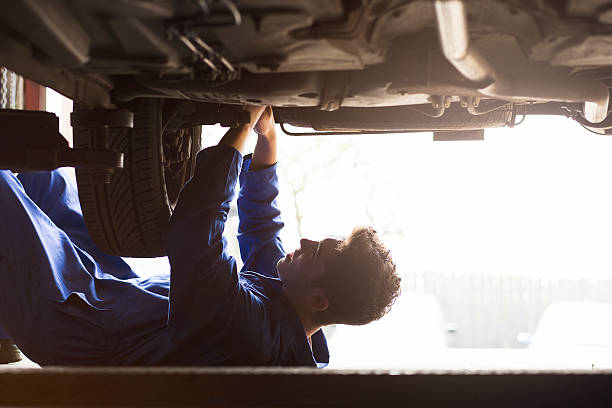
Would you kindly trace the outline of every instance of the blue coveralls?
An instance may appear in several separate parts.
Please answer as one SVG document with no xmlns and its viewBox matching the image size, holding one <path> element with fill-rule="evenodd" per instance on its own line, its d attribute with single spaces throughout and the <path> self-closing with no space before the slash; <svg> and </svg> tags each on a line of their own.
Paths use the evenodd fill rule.
<svg viewBox="0 0 612 408">
<path fill-rule="evenodd" d="M 289 301 L 283 294 L 276 270 L 276 262 L 285 255 L 279 236 L 283 224 L 275 200 L 278 193 L 276 166 L 257 171 L 248 172 L 250 161 L 228 146 L 214 146 L 199 153 L 194 177 L 183 189 L 167 230 L 166 246 L 171 268 L 170 275 L 142 279 L 120 258 L 103 254 L 91 240 L 84 225 L 75 185 L 60 171 L 14 175 L 8 171 L 0 171 L 0 323 L 28 358 L 42 365 L 280 365 L 325 366 L 330 356 L 321 330 L 313 336 L 311 349 L 298 316 Z M 239 273 L 235 259 L 227 254 L 223 230 L 238 177 L 241 185 L 238 201 L 240 222 L 238 239 L 244 267 Z"/>
</svg>

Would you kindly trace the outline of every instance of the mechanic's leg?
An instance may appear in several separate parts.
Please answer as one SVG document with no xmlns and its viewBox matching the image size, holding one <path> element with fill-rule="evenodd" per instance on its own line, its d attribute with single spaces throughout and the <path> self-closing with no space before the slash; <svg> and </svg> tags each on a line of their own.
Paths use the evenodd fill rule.
<svg viewBox="0 0 612 408">
<path fill-rule="evenodd" d="M 84 301 L 80 303 L 70 295 L 75 290 L 84 293 L 96 293 L 92 272 L 85 267 L 96 268 L 89 258 L 81 259 L 85 254 L 73 245 L 69 237 L 48 218 L 27 195 L 18 179 L 9 171 L 0 171 L 0 195 L 2 206 L 0 213 L 0 298 L 0 322 L 24 354 L 34 361 L 45 364 L 62 362 L 92 364 L 100 357 L 100 348 L 96 336 L 100 333 L 92 333 L 86 319 L 97 310 L 89 309 Z"/>
<path fill-rule="evenodd" d="M 103 272 L 121 279 L 125 279 L 137 277 L 130 267 L 122 258 L 105 254 L 95 245 L 88 232 L 83 218 L 76 185 L 73 177 L 68 173 L 68 169 L 57 169 L 59 170 L 19 174 L 18 178 L 21 182 L 27 194 L 38 207 L 49 216 L 53 223 L 65 232 L 75 245 L 90 254 Z"/>
</svg>

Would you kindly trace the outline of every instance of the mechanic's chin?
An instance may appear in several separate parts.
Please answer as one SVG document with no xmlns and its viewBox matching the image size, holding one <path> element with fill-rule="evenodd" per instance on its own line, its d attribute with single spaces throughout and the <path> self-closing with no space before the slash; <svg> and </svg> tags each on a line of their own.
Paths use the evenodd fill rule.
<svg viewBox="0 0 612 408">
<path fill-rule="evenodd" d="M 278 277 L 282 280 L 283 278 L 284 272 L 284 268 L 286 261 L 286 257 L 284 257 L 279 259 L 276 265 L 276 269 Z"/>
<path fill-rule="evenodd" d="M 290 259 L 289 254 L 284 257 L 279 259 L 276 266 L 277 273 L 281 281 L 284 280 L 286 270 L 288 267 L 291 260 Z"/>
</svg>

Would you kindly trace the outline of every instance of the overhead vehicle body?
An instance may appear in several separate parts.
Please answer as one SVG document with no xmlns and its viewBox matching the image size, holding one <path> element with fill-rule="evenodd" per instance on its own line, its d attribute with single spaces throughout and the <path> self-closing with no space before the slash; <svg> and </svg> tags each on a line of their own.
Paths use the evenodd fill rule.
<svg viewBox="0 0 612 408">
<path fill-rule="evenodd" d="M 612 83 L 612 0 L 403 0 L 387 1 L 351 0 L 110 0 L 16 0 L 5 4 L 0 12 L 0 64 L 65 95 L 75 102 L 75 147 L 100 145 L 84 115 L 125 110 L 134 113 L 132 128 L 119 128 L 101 118 L 98 125 L 109 129 L 102 146 L 125 153 L 124 168 L 107 177 L 87 168 L 77 169 L 82 208 L 92 236 L 105 251 L 122 256 L 164 256 L 163 231 L 182 185 L 190 177 L 200 138 L 200 125 L 220 123 L 232 127 L 245 120 L 240 107 L 247 104 L 273 105 L 277 122 L 324 131 L 349 132 L 441 131 L 469 137 L 481 129 L 515 125 L 523 115 L 550 114 L 569 116 L 594 132 L 605 134 L 611 128 L 609 87 Z"/>
</svg>

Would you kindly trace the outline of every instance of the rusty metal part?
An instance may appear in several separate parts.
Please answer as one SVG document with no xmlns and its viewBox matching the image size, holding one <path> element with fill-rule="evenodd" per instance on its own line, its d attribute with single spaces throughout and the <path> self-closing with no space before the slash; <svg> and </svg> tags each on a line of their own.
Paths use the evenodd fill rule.
<svg viewBox="0 0 612 408">
<path fill-rule="evenodd" d="M 322 90 L 321 95 L 319 109 L 326 111 L 334 111 L 340 108 L 344 99 L 348 82 L 347 74 L 343 72 L 331 72 L 326 75 L 325 85 Z"/>
<path fill-rule="evenodd" d="M 595 123 L 603 121 L 608 114 L 610 96 L 607 86 L 601 82 L 571 78 L 554 70 L 533 64 L 523 56 L 517 46 L 512 46 L 511 39 L 505 42 L 504 52 L 513 52 L 513 48 L 518 50 L 516 54 L 517 58 L 510 66 L 503 67 L 504 73 L 500 72 L 501 67 L 493 67 L 488 58 L 470 43 L 467 28 L 467 21 L 464 2 L 459 0 L 436 0 L 435 4 L 439 35 L 444 55 L 459 71 L 469 79 L 476 82 L 490 82 L 478 90 L 483 94 L 495 98 L 511 101 L 541 101 L 582 102 L 585 119 Z"/>
</svg>

